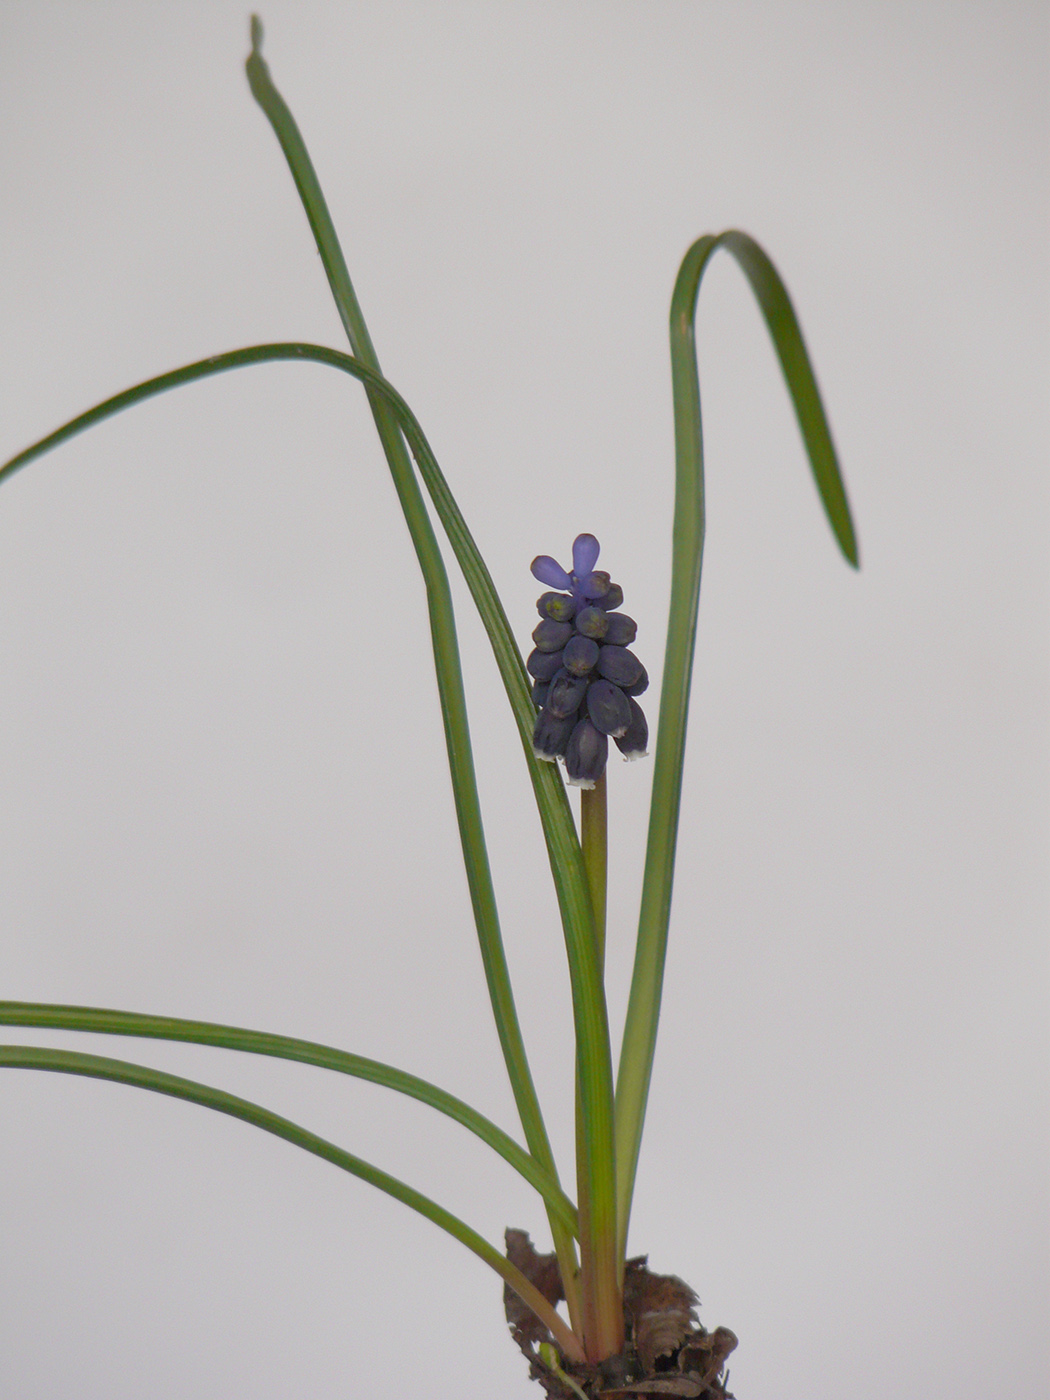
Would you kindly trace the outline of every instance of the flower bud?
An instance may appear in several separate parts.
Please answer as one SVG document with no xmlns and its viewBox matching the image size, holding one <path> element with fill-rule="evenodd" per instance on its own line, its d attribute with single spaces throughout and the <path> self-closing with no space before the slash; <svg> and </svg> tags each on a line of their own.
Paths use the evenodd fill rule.
<svg viewBox="0 0 1050 1400">
<path fill-rule="evenodd" d="M 551 681 L 545 703 L 551 714 L 560 718 L 567 718 L 575 715 L 584 702 L 588 686 L 587 678 L 575 676 L 562 669 Z"/>
<path fill-rule="evenodd" d="M 648 726 L 642 709 L 633 698 L 627 697 L 632 719 L 624 735 L 615 738 L 615 743 L 627 761 L 646 756 L 648 739 Z"/>
<path fill-rule="evenodd" d="M 644 674 L 644 668 L 636 656 L 624 647 L 609 645 L 602 647 L 597 664 L 597 668 L 600 675 L 625 688 L 633 686 Z"/>
<path fill-rule="evenodd" d="M 550 618 L 546 618 L 537 625 L 532 634 L 532 638 L 537 650 L 544 652 L 553 652 L 562 650 L 573 634 L 573 626 L 571 622 L 560 622 Z"/>
<path fill-rule="evenodd" d="M 526 661 L 526 669 L 533 678 L 538 681 L 549 681 L 562 666 L 562 652 L 548 652 L 542 651 L 537 648 L 531 652 Z"/>
<path fill-rule="evenodd" d="M 533 743 L 533 751 L 537 758 L 550 762 L 565 755 L 568 743 L 577 722 L 575 714 L 567 718 L 553 716 L 546 706 L 538 715 L 534 726 Z"/>
<path fill-rule="evenodd" d="M 536 579 L 552 588 L 564 591 L 570 591 L 573 585 L 571 576 L 549 556 L 537 556 L 531 564 L 531 572 Z"/>
<path fill-rule="evenodd" d="M 587 714 L 597 729 L 608 736 L 618 738 L 626 732 L 631 722 L 632 715 L 629 700 L 619 688 L 609 680 L 599 679 L 589 685 L 586 697 Z"/>
<path fill-rule="evenodd" d="M 584 533 L 577 536 L 572 546 L 573 572 L 574 576 L 578 578 L 588 575 L 592 571 L 600 553 L 600 545 L 596 537 L 591 534 Z"/>
<path fill-rule="evenodd" d="M 641 673 L 638 680 L 630 685 L 625 685 L 621 687 L 629 697 L 633 697 L 643 694 L 647 689 L 649 685 L 649 677 L 643 665 L 639 662 L 641 669 Z"/>
<path fill-rule="evenodd" d="M 603 610 L 593 605 L 588 605 L 577 612 L 575 619 L 575 629 L 584 636 L 599 641 L 605 639 L 608 628 L 608 621 L 607 616 Z"/>
<path fill-rule="evenodd" d="M 570 784 L 586 788 L 592 788 L 605 771 L 608 753 L 608 738 L 596 728 L 590 719 L 586 718 L 579 721 L 572 730 L 565 752 L 566 771 Z"/>
<path fill-rule="evenodd" d="M 606 645 L 625 646 L 630 646 L 636 638 L 637 632 L 637 624 L 634 619 L 625 614 L 617 612 L 610 612 L 605 614 L 606 622 L 606 629 L 603 639 Z"/>
<path fill-rule="evenodd" d="M 537 601 L 537 608 L 541 617 L 548 618 L 561 622 L 571 621 L 577 609 L 576 599 L 570 594 L 555 592 L 545 592 Z"/>
<path fill-rule="evenodd" d="M 585 598 L 592 601 L 604 598 L 611 586 L 611 582 L 609 574 L 603 571 L 594 571 L 581 579 L 578 588 L 579 593 Z"/>
<path fill-rule="evenodd" d="M 582 676 L 588 674 L 599 660 L 601 650 L 598 643 L 590 638 L 575 634 L 566 645 L 562 654 L 564 667 L 573 674 Z"/>
</svg>

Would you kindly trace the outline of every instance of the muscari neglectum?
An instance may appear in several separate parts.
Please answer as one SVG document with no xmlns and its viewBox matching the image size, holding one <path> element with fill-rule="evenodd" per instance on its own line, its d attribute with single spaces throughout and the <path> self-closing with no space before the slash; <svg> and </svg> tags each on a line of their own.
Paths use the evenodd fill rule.
<svg viewBox="0 0 1050 1400">
<path fill-rule="evenodd" d="M 651 1273 L 644 1258 L 627 1259 L 628 1226 L 657 1028 L 668 930 L 704 533 L 703 457 L 693 321 L 700 282 L 709 260 L 720 247 L 734 256 L 750 283 L 775 345 L 828 522 L 846 560 L 858 565 L 855 536 L 828 425 L 792 305 L 771 260 L 749 236 L 734 230 L 697 239 L 682 261 L 672 297 L 670 328 L 676 455 L 671 595 L 657 723 L 650 819 L 630 997 L 615 1071 L 604 989 L 606 804 L 610 741 L 627 759 L 646 755 L 650 733 L 640 700 L 649 675 L 634 650 L 638 624 L 621 609 L 625 592 L 597 564 L 600 546 L 592 534 L 577 534 L 568 569 L 546 554 L 534 558 L 531 571 L 543 587 L 526 662 L 468 527 L 413 413 L 381 373 L 313 167 L 297 128 L 261 57 L 262 28 L 254 18 L 247 72 L 252 93 L 273 126 L 303 203 L 352 353 L 296 342 L 261 345 L 213 356 L 118 393 L 30 446 L 0 468 L 0 482 L 79 431 L 150 396 L 203 377 L 271 360 L 308 360 L 340 370 L 363 384 L 426 584 L 432 644 L 462 847 L 493 1015 L 521 1123 L 523 1144 L 462 1101 L 416 1076 L 362 1056 L 316 1043 L 223 1025 L 103 1009 L 0 1001 L 0 1023 L 191 1042 L 295 1060 L 375 1082 L 419 1099 L 481 1137 L 535 1188 L 547 1211 L 553 1250 L 540 1254 L 524 1231 L 508 1229 L 502 1250 L 409 1185 L 290 1121 L 222 1090 L 121 1059 L 20 1045 L 0 1046 L 0 1066 L 55 1071 L 129 1084 L 213 1108 L 285 1138 L 399 1199 L 446 1230 L 502 1275 L 507 1319 L 535 1377 L 553 1400 L 587 1397 L 680 1396 L 693 1400 L 727 1396 L 725 1363 L 737 1340 L 726 1327 L 708 1331 L 697 1321 L 695 1293 L 679 1278 Z M 460 568 L 490 640 L 534 791 L 564 932 L 574 1020 L 577 1133 L 574 1201 L 560 1179 L 528 1064 L 507 969 L 475 781 L 451 594 L 423 491 Z M 579 827 L 573 818 L 559 764 L 581 792 Z"/>
</svg>

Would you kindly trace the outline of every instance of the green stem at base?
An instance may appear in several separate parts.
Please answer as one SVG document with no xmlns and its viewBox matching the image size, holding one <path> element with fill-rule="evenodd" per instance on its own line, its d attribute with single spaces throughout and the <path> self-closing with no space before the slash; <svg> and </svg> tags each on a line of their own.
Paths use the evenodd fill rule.
<svg viewBox="0 0 1050 1400">
<path fill-rule="evenodd" d="M 621 1283 L 621 1266 L 617 1253 L 615 1210 L 609 1210 L 607 1200 L 596 1201 L 580 1181 L 581 1251 L 581 1277 L 584 1313 L 585 1342 L 588 1359 L 595 1363 L 623 1351 L 624 1325 Z M 600 977 L 604 978 L 604 964 L 607 888 L 607 788 L 604 773 L 591 788 L 581 788 L 580 835 L 581 849 L 593 914 L 596 959 Z M 577 1080 L 577 1151 L 582 1149 L 579 1085 Z M 581 1225 L 585 1220 L 591 1228 L 585 1232 Z"/>
</svg>

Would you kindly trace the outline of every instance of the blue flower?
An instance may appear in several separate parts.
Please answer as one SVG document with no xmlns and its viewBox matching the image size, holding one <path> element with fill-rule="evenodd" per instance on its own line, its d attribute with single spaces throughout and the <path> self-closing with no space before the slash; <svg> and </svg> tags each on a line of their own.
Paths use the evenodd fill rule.
<svg viewBox="0 0 1050 1400">
<path fill-rule="evenodd" d="M 538 556 L 531 565 L 531 572 L 536 579 L 551 588 L 572 593 L 577 600 L 587 600 L 602 596 L 608 591 L 608 575 L 594 575 L 594 568 L 600 552 L 600 544 L 592 534 L 581 534 L 574 541 L 572 551 L 572 573 L 567 573 L 551 556 Z M 594 592 L 587 592 L 588 586 L 598 590 Z M 606 587 L 601 587 L 601 581 L 604 577 Z"/>
<path fill-rule="evenodd" d="M 549 762 L 564 760 L 570 784 L 591 788 L 603 776 L 607 761 L 608 737 L 612 737 L 625 758 L 645 756 L 648 733 L 644 716 L 634 697 L 644 691 L 648 682 L 644 667 L 628 649 L 638 629 L 633 619 L 617 611 L 624 595 L 606 572 L 594 570 L 601 549 L 595 536 L 581 533 L 573 543 L 571 573 L 549 556 L 538 556 L 531 565 L 533 577 L 553 591 L 543 593 L 536 606 L 542 620 L 532 635 L 535 646 L 525 665 L 536 682 L 533 693 L 538 713 L 533 739 L 535 756 Z"/>
</svg>

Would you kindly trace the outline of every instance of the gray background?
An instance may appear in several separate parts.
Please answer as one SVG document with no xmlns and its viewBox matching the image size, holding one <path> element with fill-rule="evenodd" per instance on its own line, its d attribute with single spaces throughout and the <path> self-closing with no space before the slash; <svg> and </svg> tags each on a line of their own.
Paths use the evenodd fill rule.
<svg viewBox="0 0 1050 1400">
<path fill-rule="evenodd" d="M 698 1288 L 705 1322 L 739 1332 L 731 1386 L 745 1400 L 1046 1394 L 1047 434 L 1046 6 L 1015 3 L 268 3 L 266 54 L 311 146 L 385 370 L 417 409 L 525 641 L 533 623 L 529 560 L 591 529 L 642 628 L 637 648 L 658 682 L 668 581 L 672 447 L 665 314 L 678 259 L 697 234 L 737 224 L 768 247 L 795 298 L 832 418 L 860 531 L 862 574 L 841 565 L 820 512 L 762 321 L 729 258 L 710 268 L 699 316 L 709 483 L 709 538 L 667 993 L 631 1245 Z M 361 393 L 316 366 L 245 370 L 138 408 L 36 464 L 0 491 L 0 986 L 3 994 L 216 1019 L 334 1042 L 427 1075 L 513 1127 L 458 860 L 419 581 Z M 504 1334 L 496 1277 L 436 1229 L 325 1164 L 222 1116 L 116 1086 L 13 1072 L 0 1076 L 0 1393 L 15 1400 L 536 1394 Z M 343 340 L 277 143 L 243 81 L 248 19 L 242 4 L 7 4 L 0 5 L 0 453 L 6 456 L 111 391 L 204 354 L 270 339 Z M 318 1071 L 195 1048 L 10 1031 L 14 1038 L 138 1058 L 253 1096 L 414 1182 L 496 1240 L 509 1222 L 546 1236 L 541 1210 L 507 1167 L 427 1109 Z M 495 872 L 527 1039 L 561 1161 L 571 1159 L 571 1056 L 563 950 L 529 794 L 485 640 L 463 605 L 462 637 Z M 623 1016 L 651 765 L 614 766 L 609 995 L 615 1026 Z"/>
</svg>

